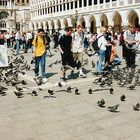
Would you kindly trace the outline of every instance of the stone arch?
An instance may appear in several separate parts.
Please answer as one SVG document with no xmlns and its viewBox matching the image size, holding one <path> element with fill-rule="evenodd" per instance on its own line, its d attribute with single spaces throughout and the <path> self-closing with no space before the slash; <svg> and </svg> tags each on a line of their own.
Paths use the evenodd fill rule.
<svg viewBox="0 0 140 140">
<path fill-rule="evenodd" d="M 54 25 L 54 21 L 53 20 L 51 21 L 52 33 L 55 32 Z"/>
<path fill-rule="evenodd" d="M 35 28 L 34 23 L 31 23 L 31 27 L 34 32 Z"/>
<path fill-rule="evenodd" d="M 68 22 L 66 18 L 65 18 L 63 22 L 64 22 L 65 29 L 67 26 L 68 28 Z"/>
<path fill-rule="evenodd" d="M 101 13 L 100 20 L 100 26 L 102 26 L 107 27 L 108 25 L 108 21 L 107 16 L 103 13 L 102 15 Z"/>
<path fill-rule="evenodd" d="M 43 27 L 43 22 L 41 20 L 40 25 L 41 29 L 45 29 Z"/>
<path fill-rule="evenodd" d="M 93 33 L 97 32 L 96 25 L 96 21 L 94 16 L 92 15 L 91 15 L 89 20 L 90 22 L 90 32 Z"/>
<path fill-rule="evenodd" d="M 140 27 L 139 22 L 140 18 L 139 20 L 138 14 L 135 10 L 131 9 L 128 13 L 127 19 L 128 19 L 129 24 L 132 24 L 136 26 L 136 27 Z"/>
<path fill-rule="evenodd" d="M 0 19 L 3 19 L 8 18 L 9 14 L 9 13 L 4 11 L 0 11 Z"/>
<path fill-rule="evenodd" d="M 118 32 L 122 31 L 122 25 L 121 27 L 122 21 L 122 19 L 120 13 L 117 11 L 113 14 L 112 18 L 113 24 L 113 28 L 114 32 Z"/>
<path fill-rule="evenodd" d="M 39 26 L 37 22 L 35 24 L 35 30 L 38 30 Z"/>
<path fill-rule="evenodd" d="M 61 23 L 59 19 L 57 21 L 58 30 L 62 29 L 61 28 Z"/>
</svg>

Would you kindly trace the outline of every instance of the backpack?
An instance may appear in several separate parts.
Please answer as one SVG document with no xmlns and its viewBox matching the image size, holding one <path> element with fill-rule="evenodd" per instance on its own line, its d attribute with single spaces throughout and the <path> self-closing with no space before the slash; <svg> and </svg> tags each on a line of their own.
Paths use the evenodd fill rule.
<svg viewBox="0 0 140 140">
<path fill-rule="evenodd" d="M 119 38 L 119 44 L 120 46 L 124 45 L 124 37 L 122 33 Z"/>
<path fill-rule="evenodd" d="M 98 42 L 99 38 L 103 37 L 101 36 L 106 36 L 104 35 L 99 36 L 95 41 L 94 41 L 92 45 L 94 50 L 97 51 L 99 51 L 100 47 L 98 46 Z"/>
<path fill-rule="evenodd" d="M 46 47 L 45 40 L 45 36 L 43 36 L 43 43 Z M 35 40 L 37 46 L 38 39 L 38 35 L 36 38 L 36 42 Z"/>
</svg>

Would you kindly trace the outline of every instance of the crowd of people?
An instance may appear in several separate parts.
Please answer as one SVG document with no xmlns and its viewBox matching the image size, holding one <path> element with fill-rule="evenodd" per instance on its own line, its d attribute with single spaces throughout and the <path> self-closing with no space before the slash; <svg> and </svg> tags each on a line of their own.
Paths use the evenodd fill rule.
<svg viewBox="0 0 140 140">
<path fill-rule="evenodd" d="M 73 31 L 73 28 L 69 27 L 66 28 L 62 35 L 56 32 L 51 35 L 47 32 L 42 29 L 38 29 L 38 33 L 35 35 L 29 31 L 26 33 L 20 33 L 20 31 L 10 34 L 8 32 L 4 33 L 0 33 L 0 45 L 2 45 L 6 42 L 8 48 L 12 47 L 14 51 L 15 49 L 14 55 L 19 55 L 21 50 L 28 54 L 28 50 L 31 49 L 35 63 L 35 78 L 37 79 L 39 75 L 39 63 L 41 64 L 41 68 L 42 78 L 43 83 L 46 83 L 48 80 L 45 75 L 46 73 L 46 52 L 49 53 L 49 56 L 52 56 L 50 49 L 53 43 L 53 48 L 57 48 L 60 52 L 62 60 L 61 74 L 60 78 L 66 81 L 66 72 L 69 68 L 73 73 L 76 67 L 79 71 L 79 77 L 83 78 L 87 77 L 86 76 L 83 71 L 83 59 L 85 54 L 88 54 L 88 51 L 91 51 L 93 55 L 98 53 L 98 60 L 96 66 L 96 74 L 101 74 L 106 73 L 112 69 L 112 65 L 120 65 L 122 60 L 118 55 L 116 51 L 116 44 L 122 46 L 122 57 L 126 62 L 126 66 L 129 68 L 135 68 L 136 61 L 140 62 L 140 30 L 133 25 L 129 25 L 123 33 L 117 34 L 113 34 L 112 26 L 104 27 L 100 27 L 100 34 L 95 33 L 85 32 L 81 25 L 77 25 L 76 30 Z M 118 43 L 115 43 L 117 39 Z"/>
</svg>

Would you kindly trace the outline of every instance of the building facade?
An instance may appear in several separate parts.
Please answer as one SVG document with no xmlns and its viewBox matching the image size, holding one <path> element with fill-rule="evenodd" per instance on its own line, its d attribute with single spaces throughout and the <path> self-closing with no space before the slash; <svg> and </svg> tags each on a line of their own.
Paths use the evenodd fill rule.
<svg viewBox="0 0 140 140">
<path fill-rule="evenodd" d="M 89 31 L 92 32 L 98 32 L 100 26 L 105 26 L 112 25 L 114 29 L 115 33 L 116 32 L 122 31 L 122 28 L 130 23 L 136 25 L 134 26 L 139 27 L 140 23 L 140 0 L 30 0 L 31 20 L 29 27 L 32 31 L 36 31 L 38 28 L 42 28 L 46 30 L 49 30 L 50 32 L 51 33 L 58 30 L 63 29 L 68 26 L 76 26 L 76 24 L 80 24 Z"/>
<path fill-rule="evenodd" d="M 19 31 L 23 32 L 27 30 L 29 30 L 30 13 L 29 0 L 0 0 L 0 31 L 6 31 L 11 32 L 17 30 L 21 30 Z"/>
</svg>

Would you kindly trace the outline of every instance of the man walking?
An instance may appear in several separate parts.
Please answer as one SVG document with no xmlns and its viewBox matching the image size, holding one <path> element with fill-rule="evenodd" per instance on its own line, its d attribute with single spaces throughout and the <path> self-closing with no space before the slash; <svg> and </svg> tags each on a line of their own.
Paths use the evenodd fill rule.
<svg viewBox="0 0 140 140">
<path fill-rule="evenodd" d="M 35 78 L 38 78 L 39 74 L 39 62 L 41 65 L 42 81 L 44 83 L 46 83 L 48 80 L 46 77 L 45 69 L 46 65 L 46 45 L 47 41 L 45 35 L 45 33 L 43 29 L 38 29 L 38 35 L 34 38 L 33 42 L 34 50 L 34 54 L 33 52 L 34 56 L 33 56 L 35 59 Z"/>
<path fill-rule="evenodd" d="M 134 48 L 135 50 L 136 46 L 136 42 L 137 44 L 136 38 L 135 29 L 134 25 L 129 25 L 128 28 L 128 30 L 124 32 L 124 39 L 126 47 L 126 63 L 127 67 L 131 68 L 134 67 L 135 67 L 135 56 L 136 56 Z"/>
<path fill-rule="evenodd" d="M 81 25 L 78 25 L 77 27 L 77 31 L 73 34 L 72 47 L 73 56 L 74 60 L 76 63 L 77 64 L 78 64 L 79 73 L 79 77 L 84 78 L 87 76 L 83 73 L 82 69 L 83 61 L 84 50 L 85 52 L 84 45 L 84 37 L 83 30 Z"/>
<path fill-rule="evenodd" d="M 71 51 L 72 43 L 71 28 L 69 27 L 68 26 L 65 30 L 65 34 L 60 37 L 59 42 L 60 46 L 58 48 L 61 54 L 62 62 L 62 67 L 61 69 L 62 73 L 61 78 L 64 80 L 66 80 L 65 76 L 65 72 L 69 69 L 73 69 L 74 67 L 74 63 L 72 53 Z"/>
</svg>

